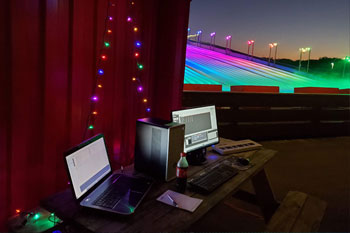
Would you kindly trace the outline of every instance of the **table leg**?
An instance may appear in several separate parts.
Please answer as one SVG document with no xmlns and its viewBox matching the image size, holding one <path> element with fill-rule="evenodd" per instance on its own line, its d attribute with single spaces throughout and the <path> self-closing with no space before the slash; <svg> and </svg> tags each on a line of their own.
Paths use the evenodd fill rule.
<svg viewBox="0 0 350 233">
<path fill-rule="evenodd" d="M 252 178 L 252 183 L 255 190 L 257 201 L 261 209 L 264 216 L 265 222 L 268 222 L 269 220 L 272 216 L 279 205 L 275 198 L 264 169 L 263 169 L 253 177 Z"/>
</svg>

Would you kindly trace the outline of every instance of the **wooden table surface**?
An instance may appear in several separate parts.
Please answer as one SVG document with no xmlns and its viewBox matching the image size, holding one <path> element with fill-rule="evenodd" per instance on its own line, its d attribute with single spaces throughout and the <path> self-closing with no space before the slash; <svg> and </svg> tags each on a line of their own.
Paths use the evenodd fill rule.
<svg viewBox="0 0 350 233">
<path fill-rule="evenodd" d="M 274 157 L 276 151 L 264 148 L 256 151 L 243 152 L 235 155 L 250 158 L 251 163 L 254 164 L 250 169 L 240 172 L 213 192 L 208 195 L 204 195 L 187 190 L 185 194 L 192 197 L 203 199 L 203 201 L 196 211 L 192 213 L 164 204 L 155 199 L 168 189 L 175 190 L 175 180 L 167 183 L 157 181 L 152 187 L 149 193 L 131 216 L 122 216 L 80 207 L 74 200 L 72 191 L 69 189 L 54 195 L 42 201 L 40 205 L 55 213 L 64 220 L 71 220 L 94 232 L 136 232 L 183 231 L 199 219 L 212 208 L 228 196 L 236 192 L 243 183 L 251 178 L 257 194 L 261 193 L 259 198 L 263 212 L 265 207 L 268 219 L 276 207 L 274 198 L 266 176 L 264 170 L 265 164 Z M 188 177 L 192 176 L 206 167 L 232 156 L 221 156 L 210 151 L 206 153 L 208 162 L 205 166 L 193 166 L 188 169 Z M 130 166 L 123 171 L 126 173 L 133 173 L 133 167 Z"/>
</svg>

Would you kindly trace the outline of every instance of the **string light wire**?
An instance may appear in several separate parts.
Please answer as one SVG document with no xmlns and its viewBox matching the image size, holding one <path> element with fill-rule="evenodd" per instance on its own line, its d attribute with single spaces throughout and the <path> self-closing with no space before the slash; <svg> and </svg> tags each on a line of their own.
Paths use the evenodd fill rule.
<svg viewBox="0 0 350 233">
<path fill-rule="evenodd" d="M 97 58 L 95 76 L 94 83 L 91 100 L 90 103 L 90 109 L 89 114 L 87 118 L 87 125 L 84 132 L 83 139 L 85 139 L 88 130 L 93 130 L 96 117 L 97 117 L 98 113 L 96 110 L 96 105 L 99 99 L 97 93 L 98 89 L 100 89 L 103 87 L 101 83 L 101 78 L 104 74 L 103 66 L 102 62 L 107 62 L 108 58 L 107 52 L 104 52 L 105 50 L 110 48 L 111 46 L 110 40 L 106 42 L 106 36 L 108 33 L 109 37 L 112 33 L 112 30 L 108 27 L 111 23 L 114 17 L 110 16 L 110 7 L 114 7 L 116 4 L 111 2 L 110 0 L 107 3 L 106 14 L 104 22 L 104 28 L 102 40 L 102 45 L 99 50 L 99 52 Z"/>
<path fill-rule="evenodd" d="M 140 78 L 144 68 L 144 66 L 141 62 L 142 52 L 142 44 L 138 39 L 140 38 L 138 38 L 140 34 L 140 28 L 134 15 L 133 14 L 135 5 L 135 1 L 130 1 L 130 7 L 132 11 L 130 16 L 128 16 L 126 20 L 130 25 L 130 29 L 134 34 L 135 41 L 134 44 L 133 56 L 135 60 L 134 59 L 135 69 L 135 75 L 133 75 L 131 79 L 135 84 L 136 89 L 139 94 L 141 94 L 141 100 L 143 103 L 145 107 L 146 112 L 150 112 L 152 110 L 151 109 L 148 105 L 148 99 L 145 97 L 144 88 L 142 81 Z"/>
</svg>

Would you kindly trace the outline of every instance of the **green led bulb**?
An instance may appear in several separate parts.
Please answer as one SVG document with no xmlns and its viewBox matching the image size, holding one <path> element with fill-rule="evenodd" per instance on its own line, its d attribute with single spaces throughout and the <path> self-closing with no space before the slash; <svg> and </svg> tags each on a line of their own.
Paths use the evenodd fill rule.
<svg viewBox="0 0 350 233">
<path fill-rule="evenodd" d="M 40 218 L 40 214 L 36 213 L 33 217 L 34 220 L 38 220 Z"/>
<path fill-rule="evenodd" d="M 143 65 L 141 64 L 139 64 L 138 67 L 139 69 L 143 69 Z"/>
<path fill-rule="evenodd" d="M 105 47 L 109 47 L 110 45 L 110 43 L 108 42 L 104 42 L 105 46 Z"/>
<path fill-rule="evenodd" d="M 87 128 L 92 129 L 95 127 L 92 125 L 91 125 Z"/>
</svg>

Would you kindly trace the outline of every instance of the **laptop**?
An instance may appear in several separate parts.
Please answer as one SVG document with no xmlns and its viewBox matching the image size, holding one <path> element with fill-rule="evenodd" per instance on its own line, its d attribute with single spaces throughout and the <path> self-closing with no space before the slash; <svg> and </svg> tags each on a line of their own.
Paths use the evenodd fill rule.
<svg viewBox="0 0 350 233">
<path fill-rule="evenodd" d="M 75 147 L 71 149 L 64 154 L 64 158 L 70 180 L 75 197 L 81 206 L 126 215 L 133 214 L 135 210 L 148 192 L 153 182 L 152 179 L 145 177 L 136 177 L 118 173 L 113 173 L 111 167 L 103 135 L 99 134 L 87 140 Z"/>
</svg>

